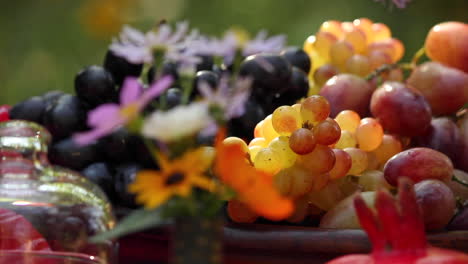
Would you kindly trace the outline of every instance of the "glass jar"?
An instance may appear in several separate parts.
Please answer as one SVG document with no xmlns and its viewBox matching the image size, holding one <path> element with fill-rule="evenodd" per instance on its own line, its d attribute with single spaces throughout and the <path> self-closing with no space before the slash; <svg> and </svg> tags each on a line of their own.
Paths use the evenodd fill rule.
<svg viewBox="0 0 468 264">
<path fill-rule="evenodd" d="M 117 257 L 117 247 L 114 241 L 97 244 L 89 244 L 88 238 L 101 232 L 109 230 L 115 225 L 115 220 L 110 203 L 99 187 L 77 173 L 67 169 L 50 165 L 47 156 L 47 147 L 51 139 L 50 134 L 42 127 L 34 123 L 24 121 L 14 120 L 0 123 L 0 209 L 7 213 L 12 212 L 24 217 L 45 240 L 51 251 L 58 252 L 71 252 L 85 254 L 91 256 L 100 263 L 113 263 Z M 31 250 L 31 246 L 26 247 L 25 245 L 34 245 L 33 235 L 21 236 L 20 244 L 24 244 L 19 249 L 24 250 Z M 2 218 L 0 212 L 0 241 L 3 235 L 12 235 L 5 233 L 2 229 L 7 222 L 2 222 L 6 217 Z M 17 249 L 19 248 L 6 248 L 0 244 L 0 249 Z M 14 235 L 16 240 L 19 235 Z M 32 237 L 30 242 L 28 237 Z"/>
</svg>

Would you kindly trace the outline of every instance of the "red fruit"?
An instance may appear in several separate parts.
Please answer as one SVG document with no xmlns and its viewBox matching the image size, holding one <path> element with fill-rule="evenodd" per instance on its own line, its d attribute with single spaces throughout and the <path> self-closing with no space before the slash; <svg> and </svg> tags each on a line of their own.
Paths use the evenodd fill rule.
<svg viewBox="0 0 468 264">
<path fill-rule="evenodd" d="M 430 105 L 434 115 L 445 115 L 452 114 L 458 111 L 464 104 L 468 102 L 468 74 L 458 69 L 452 68 L 436 62 L 427 62 L 416 67 L 407 81 L 409 85 L 420 91 L 427 100 Z"/>
<path fill-rule="evenodd" d="M 433 60 L 461 70 L 468 73 L 468 24 L 460 22 L 446 22 L 435 25 L 429 32 L 425 42 L 425 48 L 427 56 Z"/>
<path fill-rule="evenodd" d="M 335 117 L 340 112 L 344 110 L 352 110 L 356 112 L 361 116 L 368 116 L 370 99 L 374 90 L 372 86 L 364 79 L 352 74 L 340 74 L 329 79 L 321 89 L 320 94 L 328 100 L 331 110 L 330 116 Z"/>
<path fill-rule="evenodd" d="M 384 171 L 384 175 L 389 184 L 396 186 L 398 182 L 398 178 L 404 177 L 408 177 L 416 183 L 427 179 L 434 179 L 444 181 L 450 180 L 453 174 L 453 165 L 450 159 L 445 154 L 429 148 L 413 148 L 399 153 L 394 156 L 385 164 Z"/>
<path fill-rule="evenodd" d="M 9 120 L 9 112 L 11 108 L 9 105 L 1 105 L 0 108 L 0 122 L 1 122 Z"/>
<path fill-rule="evenodd" d="M 420 92 L 403 83 L 397 82 L 385 82 L 373 93 L 370 103 L 370 109 L 374 117 L 378 119 L 385 131 L 391 133 L 409 137 L 421 135 L 429 128 L 432 116 L 430 107 L 427 101 Z"/>
<path fill-rule="evenodd" d="M 399 183 L 398 201 L 395 201 L 391 195 L 385 191 L 378 191 L 376 201 L 376 212 L 369 208 L 360 196 L 355 197 L 354 203 L 359 220 L 362 227 L 366 232 L 373 246 L 372 253 L 368 255 L 360 254 L 343 256 L 329 262 L 327 264 L 437 264 L 459 264 L 468 263 L 468 255 L 459 252 L 432 247 L 427 244 L 424 228 L 424 223 L 417 203 L 415 194 L 412 183 L 407 179 L 401 179 Z"/>
<path fill-rule="evenodd" d="M 422 210 L 423 217 L 426 230 L 442 230 L 449 222 L 454 215 L 456 208 L 456 203 L 454 195 L 451 189 L 447 185 L 440 181 L 436 180 L 424 180 L 414 185 L 417 200 Z"/>
</svg>

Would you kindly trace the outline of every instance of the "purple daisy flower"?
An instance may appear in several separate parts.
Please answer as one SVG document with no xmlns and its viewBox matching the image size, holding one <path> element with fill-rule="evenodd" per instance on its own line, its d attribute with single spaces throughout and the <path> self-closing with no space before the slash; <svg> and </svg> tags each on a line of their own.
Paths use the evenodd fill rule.
<svg viewBox="0 0 468 264">
<path fill-rule="evenodd" d="M 160 25 L 156 31 L 150 31 L 145 34 L 128 26 L 125 26 L 121 34 L 119 40 L 115 39 L 110 46 L 111 51 L 118 56 L 123 57 L 128 61 L 136 64 L 147 63 L 151 63 L 154 58 L 153 56 L 155 51 L 160 51 L 164 53 L 166 59 L 175 63 L 195 65 L 200 60 L 187 46 L 188 42 L 184 40 L 188 37 L 194 37 L 190 35 L 187 37 L 188 27 L 188 22 L 178 22 L 173 33 L 171 26 L 167 24 Z"/>
<path fill-rule="evenodd" d="M 267 31 L 261 30 L 254 39 L 248 42 L 244 46 L 243 51 L 243 55 L 245 57 L 259 53 L 277 53 L 281 51 L 284 47 L 286 40 L 286 36 L 282 35 L 273 36 L 267 39 Z"/>
<path fill-rule="evenodd" d="M 401 9 L 406 8 L 407 4 L 412 1 L 410 0 L 389 0 L 387 1 L 391 4 L 392 2 L 396 7 Z M 384 3 L 385 5 L 386 0 L 373 0 L 377 2 Z"/>
<path fill-rule="evenodd" d="M 80 145 L 84 145 L 89 144 L 98 139 L 111 133 L 116 129 L 125 125 L 136 117 L 145 106 L 155 97 L 159 95 L 171 85 L 172 81 L 172 76 L 165 76 L 151 85 L 148 89 L 144 90 L 137 78 L 131 77 L 127 77 L 123 85 L 120 95 L 120 105 L 111 103 L 101 105 L 89 113 L 87 123 L 92 130 L 80 133 L 76 133 L 73 137 L 74 142 Z"/>
<path fill-rule="evenodd" d="M 228 31 L 222 39 L 214 38 L 209 39 L 203 36 L 200 36 L 191 40 L 190 47 L 194 53 L 201 55 L 206 55 L 219 57 L 223 58 L 224 63 L 228 65 L 232 63 L 237 49 L 239 45 L 238 40 L 234 32 Z"/>
<path fill-rule="evenodd" d="M 219 84 L 216 90 L 217 91 L 213 91 L 209 85 L 205 82 L 201 81 L 198 86 L 200 93 L 209 104 L 214 104 L 220 107 L 224 110 L 225 116 L 225 120 L 229 120 L 240 116 L 244 114 L 245 110 L 245 104 L 250 95 L 252 82 L 250 78 L 238 78 L 232 87 L 229 86 L 229 79 L 227 76 L 223 76 L 220 80 Z"/>
</svg>

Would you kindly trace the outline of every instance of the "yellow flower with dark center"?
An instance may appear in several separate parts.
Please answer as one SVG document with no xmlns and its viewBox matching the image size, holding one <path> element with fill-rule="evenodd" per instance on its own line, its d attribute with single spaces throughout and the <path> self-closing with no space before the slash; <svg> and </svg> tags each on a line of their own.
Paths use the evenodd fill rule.
<svg viewBox="0 0 468 264">
<path fill-rule="evenodd" d="M 136 199 L 138 203 L 142 203 L 148 209 L 152 209 L 159 206 L 175 195 L 179 196 L 186 197 L 190 194 L 193 187 L 198 187 L 210 191 L 214 190 L 215 182 L 203 174 L 211 165 L 214 158 L 214 153 L 210 148 L 203 147 L 186 152 L 182 157 L 171 161 L 161 154 L 158 155 L 158 160 L 161 167 L 161 171 L 147 170 L 139 172 L 134 183 L 129 185 L 129 191 L 137 195 Z"/>
</svg>

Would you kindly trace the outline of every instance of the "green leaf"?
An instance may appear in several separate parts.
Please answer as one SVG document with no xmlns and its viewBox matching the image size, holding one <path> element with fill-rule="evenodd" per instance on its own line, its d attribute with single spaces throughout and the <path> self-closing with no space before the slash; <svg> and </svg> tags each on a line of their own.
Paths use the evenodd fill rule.
<svg viewBox="0 0 468 264">
<path fill-rule="evenodd" d="M 161 216 L 160 210 L 148 210 L 140 209 L 134 211 L 129 215 L 123 219 L 118 223 L 116 227 L 109 231 L 101 233 L 90 238 L 90 243 L 97 243 L 104 242 L 107 240 L 112 239 L 143 230 L 149 228 L 164 224 L 165 224 L 169 221 Z"/>
</svg>

